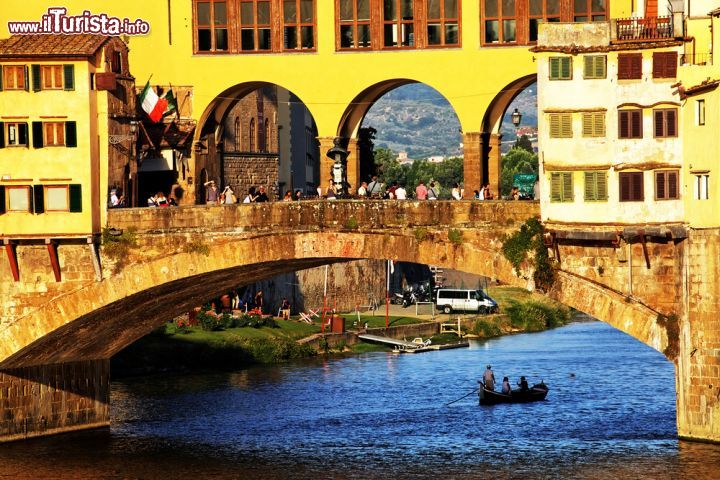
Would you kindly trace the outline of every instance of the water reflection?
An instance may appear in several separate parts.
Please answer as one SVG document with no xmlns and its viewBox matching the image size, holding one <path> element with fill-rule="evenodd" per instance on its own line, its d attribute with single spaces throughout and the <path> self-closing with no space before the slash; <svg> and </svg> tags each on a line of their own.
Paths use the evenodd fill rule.
<svg viewBox="0 0 720 480">
<path fill-rule="evenodd" d="M 88 432 L 0 446 L 0 475 L 15 478 L 292 478 L 488 478 L 614 478 L 619 479 L 720 478 L 720 450 L 719 446 L 677 442 L 675 426 L 674 368 L 662 355 L 602 323 L 579 323 L 550 332 L 501 338 L 472 345 L 467 349 L 402 356 L 380 353 L 329 359 L 316 359 L 270 368 L 254 368 L 235 373 L 135 379 L 113 383 L 112 400 L 113 427 L 108 431 Z M 543 379 L 552 387 L 546 403 L 479 407 L 474 395 L 448 407 L 447 403 L 470 391 L 487 363 L 492 364 L 497 376 L 527 376 L 531 382 Z"/>
</svg>

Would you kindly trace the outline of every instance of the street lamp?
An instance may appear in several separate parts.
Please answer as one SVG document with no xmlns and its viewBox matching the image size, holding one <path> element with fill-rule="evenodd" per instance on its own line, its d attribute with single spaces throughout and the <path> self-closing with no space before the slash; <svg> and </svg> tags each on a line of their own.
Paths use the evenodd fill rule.
<svg viewBox="0 0 720 480">
<path fill-rule="evenodd" d="M 511 120 L 516 129 L 517 130 L 521 122 L 522 116 L 522 114 L 517 110 L 519 109 L 515 108 L 511 115 Z"/>
<path fill-rule="evenodd" d="M 334 146 L 327 151 L 327 156 L 335 161 L 331 170 L 332 180 L 340 198 L 341 198 L 347 195 L 347 175 L 346 160 L 349 154 L 348 151 L 340 146 L 341 141 L 340 137 L 335 137 L 334 142 Z"/>
</svg>

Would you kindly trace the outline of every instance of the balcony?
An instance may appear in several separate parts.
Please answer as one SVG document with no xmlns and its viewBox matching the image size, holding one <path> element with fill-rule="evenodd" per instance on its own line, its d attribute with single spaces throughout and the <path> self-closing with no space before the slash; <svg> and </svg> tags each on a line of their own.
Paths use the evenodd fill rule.
<svg viewBox="0 0 720 480">
<path fill-rule="evenodd" d="M 699 66 L 712 65 L 713 63 L 712 53 L 692 53 L 688 54 L 682 54 L 680 57 L 680 65 L 697 65 Z"/>
<path fill-rule="evenodd" d="M 626 41 L 632 42 L 666 40 L 674 38 L 673 25 L 673 20 L 671 16 L 663 17 L 631 18 L 617 19 L 613 21 L 615 25 L 614 32 L 616 36 L 614 40 L 619 42 Z"/>
</svg>

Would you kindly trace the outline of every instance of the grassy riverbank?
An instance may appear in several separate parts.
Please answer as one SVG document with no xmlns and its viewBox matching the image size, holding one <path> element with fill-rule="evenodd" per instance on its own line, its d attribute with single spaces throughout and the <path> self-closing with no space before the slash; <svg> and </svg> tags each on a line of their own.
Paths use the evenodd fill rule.
<svg viewBox="0 0 720 480">
<path fill-rule="evenodd" d="M 276 320 L 273 326 L 252 327 L 248 326 L 227 328 L 209 331 L 198 327 L 178 327 L 172 323 L 167 324 L 118 353 L 112 360 L 113 375 L 140 374 L 167 370 L 220 369 L 231 370 L 258 363 L 275 363 L 317 355 L 315 348 L 297 341 L 321 333 L 320 319 L 316 318 L 313 324 L 302 323 L 295 317 L 290 321 Z M 489 338 L 514 333 L 539 331 L 563 325 L 569 321 L 570 316 L 567 308 L 541 295 L 531 294 L 519 288 L 505 287 L 490 287 L 489 294 L 499 303 L 500 315 L 461 315 L 464 332 L 481 338 Z M 374 314 L 361 314 L 359 320 L 356 313 L 344 314 L 347 329 L 370 328 L 385 327 L 384 309 Z M 430 321 L 430 315 L 415 316 L 415 308 L 393 307 L 392 312 L 403 315 L 389 315 L 388 322 L 391 327 L 415 324 Z M 354 353 L 389 350 L 383 346 L 360 343 L 348 347 Z M 456 321 L 458 315 L 435 314 L 435 321 Z M 433 342 L 454 341 L 455 337 L 448 334 L 434 338 Z"/>
</svg>

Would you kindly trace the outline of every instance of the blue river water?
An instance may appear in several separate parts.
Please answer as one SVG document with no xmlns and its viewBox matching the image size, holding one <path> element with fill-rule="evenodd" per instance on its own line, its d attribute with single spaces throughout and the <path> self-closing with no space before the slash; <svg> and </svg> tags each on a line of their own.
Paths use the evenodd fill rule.
<svg viewBox="0 0 720 480">
<path fill-rule="evenodd" d="M 579 322 L 551 331 L 473 342 L 470 348 L 410 355 L 375 353 L 313 360 L 225 373 L 161 376 L 113 381 L 111 399 L 113 421 L 110 429 L 0 445 L 0 478 L 253 478 L 286 479 L 447 478 L 720 479 L 720 446 L 678 441 L 676 437 L 674 367 L 661 354 L 601 322 Z M 487 363 L 492 364 L 497 378 L 507 374 L 514 382 L 523 374 L 533 383 L 542 380 L 551 388 L 546 401 L 532 404 L 479 406 L 475 393 L 451 405 L 446 404 L 472 391 Z"/>
</svg>

